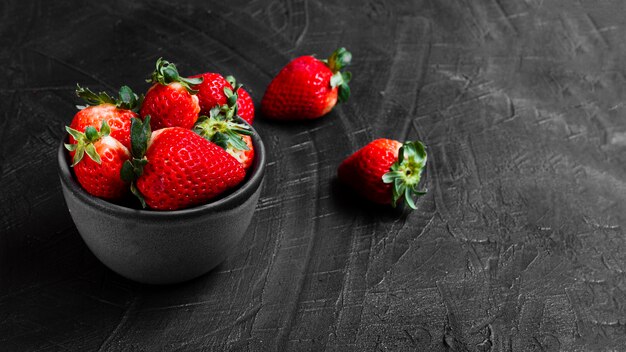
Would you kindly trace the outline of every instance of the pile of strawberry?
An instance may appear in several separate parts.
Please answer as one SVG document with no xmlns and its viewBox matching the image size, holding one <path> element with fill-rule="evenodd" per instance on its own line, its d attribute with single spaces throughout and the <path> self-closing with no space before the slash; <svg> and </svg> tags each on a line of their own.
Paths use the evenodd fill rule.
<svg viewBox="0 0 626 352">
<path fill-rule="evenodd" d="M 75 116 L 67 130 L 70 135 L 66 148 L 70 151 L 77 180 L 88 193 L 109 200 L 121 199 L 131 192 L 139 199 L 143 207 L 158 210 L 177 210 L 205 203 L 240 184 L 253 163 L 254 155 L 250 126 L 254 118 L 254 104 L 249 94 L 230 76 L 225 78 L 218 73 L 207 73 L 182 78 L 173 64 L 159 58 L 149 81 L 153 84 L 144 97 L 139 97 L 126 86 L 122 87 L 117 98 L 78 87 L 76 94 L 88 103 Z M 297 120 L 316 119 L 330 112 L 338 102 L 344 102 L 349 98 L 351 74 L 341 70 L 351 63 L 351 53 L 341 47 L 326 60 L 320 60 L 312 56 L 301 56 L 288 63 L 270 83 L 261 102 L 263 117 L 280 120 Z M 343 161 L 338 170 L 339 179 L 364 197 L 376 203 L 396 205 L 401 199 L 412 208 L 416 208 L 413 198 L 425 194 L 417 188 L 427 159 L 424 145 L 420 141 L 402 143 L 389 139 L 377 139 Z"/>
<path fill-rule="evenodd" d="M 79 86 L 76 92 L 87 104 L 76 114 L 67 130 L 70 136 L 65 148 L 69 150 L 76 179 L 89 194 L 108 200 L 119 200 L 131 192 L 138 198 L 143 206 L 158 210 L 176 210 L 205 203 L 240 184 L 253 163 L 254 155 L 250 126 L 254 118 L 254 106 L 249 94 L 231 77 L 224 77 L 216 73 L 206 73 L 187 78 L 180 76 L 175 65 L 159 58 L 149 81 L 153 84 L 144 97 L 138 97 L 127 85 L 120 89 L 118 97 L 114 98 L 103 92 L 97 94 Z"/>
</svg>

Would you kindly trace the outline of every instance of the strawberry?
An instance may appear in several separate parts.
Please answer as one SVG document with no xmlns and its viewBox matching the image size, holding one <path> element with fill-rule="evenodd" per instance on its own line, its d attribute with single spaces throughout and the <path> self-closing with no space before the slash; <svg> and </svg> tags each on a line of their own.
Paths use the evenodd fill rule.
<svg viewBox="0 0 626 352">
<path fill-rule="evenodd" d="M 210 116 L 201 116 L 193 129 L 197 134 L 221 147 L 238 160 L 244 167 L 247 171 L 251 165 L 254 158 L 254 150 L 250 136 L 252 133 L 248 124 L 244 122 L 239 123 L 235 121 L 233 114 L 235 110 L 224 104 L 222 107 L 216 106 L 209 112 Z"/>
<path fill-rule="evenodd" d="M 150 133 L 150 116 L 143 122 L 134 118 L 131 137 L 133 144 L 133 159 L 125 164 L 121 176 L 127 180 L 137 179 L 130 188 L 141 199 L 143 204 L 158 210 L 173 210 L 185 208 L 205 203 L 242 182 L 245 176 L 245 171 L 239 162 L 220 147 L 196 134 L 191 130 L 178 127 L 166 128 Z"/>
<path fill-rule="evenodd" d="M 75 142 L 64 145 L 73 157 L 73 162 L 72 166 L 77 180 L 88 193 L 101 198 L 113 200 L 118 199 L 125 195 L 128 190 L 128 183 L 124 182 L 120 177 L 122 166 L 130 157 L 128 149 L 116 139 L 110 136 L 111 130 L 106 120 L 103 120 L 99 131 L 93 126 L 85 127 L 85 133 L 69 127 L 65 128 Z M 85 153 L 88 157 L 84 158 Z"/>
<path fill-rule="evenodd" d="M 411 208 L 416 209 L 413 196 L 422 196 L 426 192 L 418 190 L 418 185 L 427 160 L 427 156 L 424 144 L 419 141 L 401 143 L 397 141 L 388 139 L 378 139 L 371 142 L 350 156 L 341 163 L 338 169 L 338 179 L 352 188 L 366 198 L 376 203 L 383 204 L 392 204 L 393 208 L 402 197 Z"/>
<path fill-rule="evenodd" d="M 156 64 L 156 68 L 148 82 L 153 84 L 146 94 L 140 113 L 142 117 L 149 115 L 151 116 L 152 130 L 168 127 L 181 127 L 191 129 L 199 116 L 200 108 L 198 97 L 194 94 L 198 92 L 191 87 L 202 83 L 202 78 L 185 78 L 180 76 L 175 65 L 159 58 Z"/>
<path fill-rule="evenodd" d="M 222 106 L 227 104 L 229 99 L 235 99 L 237 102 L 237 114 L 248 123 L 252 124 L 254 117 L 254 104 L 249 94 L 238 84 L 233 76 L 228 76 L 225 78 L 221 75 L 217 73 L 205 73 L 193 76 L 191 78 L 203 78 L 203 82 L 196 87 L 198 91 L 197 96 L 198 96 L 201 109 L 200 115 L 209 115 L 211 109 L 217 106 Z M 229 98 L 234 94 L 236 98 Z"/>
<path fill-rule="evenodd" d="M 270 118 L 285 120 L 316 119 L 330 112 L 337 102 L 344 102 L 349 98 L 350 92 L 348 84 L 352 75 L 348 72 L 343 73 L 339 71 L 349 64 L 352 56 L 345 48 L 340 48 L 332 54 L 328 60 L 319 60 L 312 56 L 302 56 L 295 59 L 285 66 L 271 82 L 265 93 L 261 103 L 261 108 L 264 115 Z"/>
<path fill-rule="evenodd" d="M 237 101 L 238 105 L 238 110 L 237 114 L 244 120 L 248 123 L 252 124 L 254 120 L 255 110 L 253 101 L 251 97 L 247 91 L 242 88 L 237 89 L 238 99 Z M 237 86 L 234 83 L 233 86 Z"/>
<path fill-rule="evenodd" d="M 130 88 L 126 86 L 121 87 L 119 93 L 119 98 L 114 98 L 110 96 L 105 92 L 95 93 L 87 88 L 83 88 L 77 85 L 76 94 L 86 102 L 88 106 L 77 106 L 80 110 L 74 117 L 70 125 L 71 128 L 83 133 L 88 126 L 100 126 L 105 120 L 111 128 L 110 136 L 121 142 L 126 148 L 130 148 L 130 132 L 131 118 L 138 117 L 136 111 L 142 99 L 134 94 Z M 70 144 L 76 144 L 77 142 L 70 134 Z"/>
</svg>

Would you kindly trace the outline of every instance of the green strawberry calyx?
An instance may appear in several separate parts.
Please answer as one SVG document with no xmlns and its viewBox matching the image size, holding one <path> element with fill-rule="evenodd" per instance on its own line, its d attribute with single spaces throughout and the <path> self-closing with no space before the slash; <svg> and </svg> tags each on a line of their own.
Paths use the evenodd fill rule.
<svg viewBox="0 0 626 352">
<path fill-rule="evenodd" d="M 236 93 L 243 85 L 237 82 L 236 78 L 234 76 L 230 75 L 225 77 L 226 81 L 233 87 L 233 90 L 232 91 Z"/>
<path fill-rule="evenodd" d="M 417 209 L 413 197 L 418 197 L 425 194 L 427 190 L 418 190 L 418 185 L 420 181 L 422 172 L 425 167 L 427 159 L 426 147 L 421 141 L 415 141 L 411 142 L 405 142 L 398 152 L 398 160 L 390 167 L 390 171 L 382 176 L 383 183 L 392 184 L 392 206 L 395 207 L 398 201 L 403 198 L 408 206 L 413 209 Z"/>
<path fill-rule="evenodd" d="M 144 121 L 137 118 L 131 118 L 131 157 L 129 160 L 125 161 L 120 172 L 121 179 L 130 183 L 131 192 L 139 199 L 143 208 L 148 207 L 143 196 L 137 187 L 135 181 L 143 174 L 143 170 L 148 161 L 145 156 L 152 133 L 150 126 L 150 115 L 146 115 Z"/>
<path fill-rule="evenodd" d="M 238 115 L 238 106 L 237 102 L 239 98 L 238 93 L 239 90 L 242 86 L 242 84 L 237 83 L 235 78 L 232 76 L 228 76 L 225 78 L 234 89 L 232 89 L 225 87 L 223 91 L 227 99 L 227 103 L 221 106 L 220 107 L 222 113 L 225 114 L 226 118 L 231 119 Z"/>
<path fill-rule="evenodd" d="M 250 150 L 242 136 L 247 135 L 253 135 L 249 125 L 237 116 L 233 116 L 229 114 L 233 110 L 226 105 L 217 106 L 210 110 L 210 116 L 203 115 L 199 117 L 198 121 L 192 130 L 202 137 L 212 142 L 226 150 L 234 149 L 237 150 Z"/>
<path fill-rule="evenodd" d="M 65 127 L 66 131 L 76 140 L 75 144 L 66 143 L 64 145 L 67 150 L 71 152 L 75 152 L 71 166 L 73 167 L 79 163 L 83 158 L 85 154 L 95 162 L 101 165 L 101 159 L 95 148 L 94 143 L 101 139 L 101 138 L 110 134 L 111 130 L 106 120 L 103 120 L 99 132 L 94 126 L 89 126 L 85 128 L 85 132 L 81 132 L 68 126 Z"/>
<path fill-rule="evenodd" d="M 351 72 L 341 72 L 341 70 L 350 64 L 352 59 L 352 54 L 344 48 L 342 47 L 333 52 L 332 55 L 326 60 L 322 60 L 330 69 L 334 75 L 331 76 L 330 83 L 332 88 L 338 87 L 338 101 L 342 103 L 347 101 L 350 95 L 350 88 L 348 84 L 352 77 Z"/>
<path fill-rule="evenodd" d="M 162 85 L 167 85 L 171 83 L 179 83 L 191 94 L 197 94 L 198 90 L 193 89 L 193 87 L 203 82 L 203 77 L 193 78 L 186 78 L 180 76 L 176 67 L 174 64 L 160 58 L 156 61 L 156 68 L 150 78 L 146 79 L 146 82 L 155 84 L 158 83 Z"/>
<path fill-rule="evenodd" d="M 226 116 L 228 118 L 232 118 L 238 115 L 238 106 L 237 102 L 239 98 L 238 94 L 239 90 L 243 85 L 237 82 L 234 76 L 230 75 L 225 78 L 230 85 L 234 88 L 232 89 L 225 87 L 223 91 L 227 99 L 227 103 L 225 107 L 223 104 L 220 108 Z"/>
<path fill-rule="evenodd" d="M 76 107 L 81 110 L 89 106 L 95 106 L 103 104 L 112 104 L 121 109 L 132 110 L 130 111 L 138 112 L 144 97 L 141 95 L 139 96 L 133 92 L 131 88 L 127 86 L 122 86 L 118 93 L 118 97 L 111 97 L 108 93 L 104 92 L 95 93 L 88 88 L 84 88 L 77 84 L 76 95 L 84 100 L 87 105 L 77 105 Z"/>
</svg>

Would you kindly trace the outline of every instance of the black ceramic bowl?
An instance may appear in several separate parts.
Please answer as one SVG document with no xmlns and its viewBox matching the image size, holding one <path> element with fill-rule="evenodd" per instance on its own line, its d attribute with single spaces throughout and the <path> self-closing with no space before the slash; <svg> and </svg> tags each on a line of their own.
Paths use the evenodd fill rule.
<svg viewBox="0 0 626 352">
<path fill-rule="evenodd" d="M 125 277 L 138 282 L 154 284 L 165 284 L 181 282 L 200 276 L 215 267 L 234 251 L 250 223 L 258 201 L 264 174 L 266 155 L 264 146 L 257 132 L 253 131 L 252 139 L 256 157 L 245 181 L 232 192 L 224 197 L 204 205 L 182 210 L 169 211 L 140 210 L 112 203 L 90 195 L 82 189 L 75 179 L 70 167 L 70 158 L 62 143 L 58 150 L 59 173 L 64 197 L 73 220 L 84 241 L 97 258 L 114 271 Z"/>
</svg>

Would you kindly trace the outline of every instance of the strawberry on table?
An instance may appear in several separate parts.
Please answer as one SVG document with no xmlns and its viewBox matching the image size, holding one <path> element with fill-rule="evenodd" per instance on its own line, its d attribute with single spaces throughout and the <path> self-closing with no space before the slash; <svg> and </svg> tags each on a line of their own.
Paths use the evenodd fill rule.
<svg viewBox="0 0 626 352">
<path fill-rule="evenodd" d="M 140 199 L 143 204 L 158 210 L 177 210 L 205 203 L 239 184 L 245 178 L 245 171 L 239 162 L 219 146 L 201 137 L 191 130 L 178 127 L 166 128 L 150 133 L 150 119 L 148 115 L 144 122 L 134 119 L 132 128 L 133 158 L 123 166 L 122 175 L 125 180 L 133 182 L 131 189 Z"/>
<path fill-rule="evenodd" d="M 251 125 L 254 119 L 254 104 L 249 94 L 242 88 L 241 84 L 237 84 L 235 78 L 231 76 L 224 77 L 217 73 L 205 73 L 193 76 L 190 78 L 199 78 L 203 79 L 202 83 L 196 86 L 199 103 L 201 108 L 200 115 L 209 115 L 210 111 L 216 106 L 222 106 L 228 104 L 228 98 L 237 100 L 237 110 L 235 113 Z M 230 90 L 230 94 L 224 92 Z M 236 98 L 230 98 L 233 94 Z"/>
<path fill-rule="evenodd" d="M 298 120 L 318 118 L 330 112 L 337 102 L 344 102 L 349 98 L 350 92 L 348 84 L 352 75 L 348 72 L 340 72 L 344 67 L 350 64 L 352 55 L 343 47 L 334 52 L 328 60 L 320 60 L 312 56 L 302 56 L 295 59 L 286 65 L 271 82 L 266 91 L 261 103 L 261 108 L 264 115 L 269 118 L 284 120 Z"/>
<path fill-rule="evenodd" d="M 151 116 L 152 129 L 156 130 L 161 128 L 170 127 L 181 127 L 191 129 L 199 116 L 200 108 L 199 101 L 196 95 L 197 91 L 193 88 L 202 82 L 202 78 L 185 78 L 180 76 L 176 67 L 174 64 L 160 58 L 156 62 L 156 68 L 151 77 L 146 81 L 154 84 L 147 92 L 140 111 L 142 117 L 149 115 Z"/>
<path fill-rule="evenodd" d="M 426 165 L 427 157 L 424 144 L 419 141 L 401 143 L 395 140 L 381 138 L 371 142 L 350 156 L 341 163 L 338 169 L 338 179 L 353 189 L 364 197 L 376 203 L 383 204 L 390 204 L 395 207 L 398 201 L 403 199 L 409 207 L 416 209 L 413 197 L 425 194 L 425 192 L 418 189 L 422 171 Z"/>
<path fill-rule="evenodd" d="M 141 98 L 134 94 L 130 88 L 126 86 L 121 87 L 118 98 L 111 97 L 105 92 L 94 93 L 87 88 L 83 88 L 77 85 L 76 94 L 86 102 L 87 106 L 76 106 L 81 110 L 76 113 L 70 125 L 71 128 L 80 132 L 84 132 L 87 127 L 92 126 L 96 129 L 100 127 L 103 121 L 106 121 L 110 127 L 110 136 L 116 139 L 123 144 L 126 148 L 130 148 L 130 132 L 131 118 L 138 117 L 136 112 L 141 102 Z M 70 143 L 75 144 L 76 140 L 70 135 Z"/>
<path fill-rule="evenodd" d="M 131 157 L 128 149 L 116 139 L 110 136 L 111 130 L 107 120 L 103 119 L 99 131 L 93 126 L 86 127 L 84 133 L 70 127 L 65 128 L 75 142 L 64 145 L 74 160 L 72 166 L 78 182 L 89 194 L 102 198 L 112 200 L 119 199 L 128 192 L 128 184 L 120 178 L 120 174 L 123 164 Z"/>
</svg>

